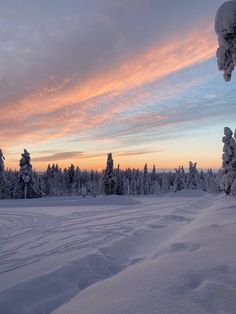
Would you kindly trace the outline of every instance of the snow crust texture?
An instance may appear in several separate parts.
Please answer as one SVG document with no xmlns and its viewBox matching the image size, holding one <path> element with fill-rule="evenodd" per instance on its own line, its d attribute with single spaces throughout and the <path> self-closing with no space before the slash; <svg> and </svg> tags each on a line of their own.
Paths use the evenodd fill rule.
<svg viewBox="0 0 236 314">
<path fill-rule="evenodd" d="M 215 30 L 218 37 L 219 47 L 216 54 L 217 56 L 217 60 L 218 66 L 220 71 L 223 71 L 225 81 L 230 81 L 231 79 L 232 73 L 236 64 L 236 1 L 228 1 L 224 3 L 220 7 L 217 12 L 215 22 Z"/>
<path fill-rule="evenodd" d="M 0 207 L 0 313 L 9 314 L 43 314 L 47 313 L 60 314 L 104 314 L 195 313 L 234 313 L 236 289 L 236 245 L 234 240 L 236 235 L 236 206 L 234 200 L 223 195 L 213 195 L 198 191 L 189 190 L 155 197 L 140 197 L 112 196 L 83 199 L 73 197 L 2 201 Z"/>
</svg>

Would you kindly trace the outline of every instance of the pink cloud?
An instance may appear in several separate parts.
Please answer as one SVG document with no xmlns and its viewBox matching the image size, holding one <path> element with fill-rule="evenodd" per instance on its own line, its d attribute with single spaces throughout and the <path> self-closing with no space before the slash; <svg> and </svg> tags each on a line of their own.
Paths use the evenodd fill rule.
<svg viewBox="0 0 236 314">
<path fill-rule="evenodd" d="M 48 87 L 41 84 L 39 88 L 30 94 L 26 95 L 16 102 L 0 108 L 0 114 L 3 122 L 0 126 L 0 141 L 6 143 L 11 138 L 11 144 L 27 141 L 45 141 L 63 136 L 69 133 L 75 134 L 102 125 L 107 122 L 114 121 L 114 115 L 126 112 L 127 108 L 138 108 L 151 94 L 143 89 L 140 93 L 139 88 L 146 84 L 151 84 L 174 72 L 210 58 L 215 52 L 216 43 L 211 30 L 196 30 L 185 34 L 185 38 L 177 37 L 164 44 L 151 47 L 145 52 L 124 62 L 112 70 L 92 76 L 81 83 L 76 84 L 76 77 L 63 79 L 58 85 Z M 141 114 L 135 118 L 117 119 L 117 123 L 125 123 L 132 119 L 136 119 L 137 124 L 148 118 L 147 114 Z M 165 119 L 161 116 L 156 116 L 160 121 Z M 55 81 L 52 76 L 51 81 Z"/>
</svg>

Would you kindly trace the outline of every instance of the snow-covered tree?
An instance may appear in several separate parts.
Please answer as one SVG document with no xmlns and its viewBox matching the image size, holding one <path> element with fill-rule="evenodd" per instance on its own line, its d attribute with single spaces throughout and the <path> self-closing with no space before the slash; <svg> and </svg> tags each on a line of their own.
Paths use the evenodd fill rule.
<svg viewBox="0 0 236 314">
<path fill-rule="evenodd" d="M 81 195 L 83 196 L 84 199 L 87 195 L 87 189 L 85 185 L 82 185 L 81 191 Z"/>
<path fill-rule="evenodd" d="M 116 171 L 116 194 L 118 195 L 122 195 L 123 193 L 123 187 L 122 174 L 120 169 L 120 165 L 118 165 L 118 167 Z"/>
<path fill-rule="evenodd" d="M 153 167 L 150 178 L 150 186 L 149 188 L 150 194 L 154 194 L 157 193 L 157 182 L 158 184 L 157 177 L 156 167 L 154 164 Z"/>
<path fill-rule="evenodd" d="M 189 174 L 188 178 L 187 187 L 189 189 L 195 189 L 193 190 L 199 189 L 200 185 L 199 176 L 197 168 L 197 163 L 192 163 L 190 160 L 189 165 Z"/>
<path fill-rule="evenodd" d="M 108 153 L 107 158 L 107 164 L 104 175 L 103 179 L 104 187 L 104 191 L 106 195 L 110 195 L 115 193 L 115 181 L 114 168 L 114 164 L 112 156 L 112 153 Z"/>
<path fill-rule="evenodd" d="M 169 172 L 170 173 L 163 172 L 161 176 L 161 191 L 162 193 L 166 193 L 170 191 L 171 187 L 171 181 L 172 181 L 171 177 L 171 173 Z"/>
<path fill-rule="evenodd" d="M 175 169 L 175 173 L 174 189 L 175 192 L 180 191 L 183 189 L 181 175 L 181 169 L 180 167 L 177 169 Z"/>
<path fill-rule="evenodd" d="M 123 182 L 124 186 L 124 194 L 126 195 L 130 195 L 131 193 L 131 185 L 128 178 L 126 176 L 124 179 L 124 184 Z"/>
<path fill-rule="evenodd" d="M 90 176 L 90 183 L 91 181 L 90 188 L 90 194 L 94 197 L 96 197 L 98 193 L 98 187 L 96 177 L 97 179 L 97 170 L 95 173 L 92 169 Z"/>
<path fill-rule="evenodd" d="M 175 169 L 175 173 L 174 186 L 174 191 L 176 192 L 187 188 L 187 179 L 183 166 L 182 166 L 177 169 Z"/>
<path fill-rule="evenodd" d="M 199 174 L 199 180 L 200 186 L 203 191 L 207 191 L 207 179 L 205 174 L 202 169 Z"/>
<path fill-rule="evenodd" d="M 42 178 L 44 183 L 43 185 L 44 187 L 43 189 L 45 194 L 47 195 L 54 196 L 59 196 L 64 194 L 64 184 L 62 172 L 58 165 L 53 164 L 52 166 L 50 165 L 48 165 L 47 169 Z"/>
<path fill-rule="evenodd" d="M 69 195 L 71 195 L 75 194 L 76 187 L 75 186 L 75 167 L 72 163 L 71 165 L 68 169 L 67 174 L 67 190 Z"/>
<path fill-rule="evenodd" d="M 0 149 L 0 199 L 8 198 L 6 197 L 8 196 L 7 189 L 7 184 L 5 174 L 4 162 L 5 158 L 3 154 L 2 149 Z"/>
<path fill-rule="evenodd" d="M 32 198 L 39 197 L 41 196 L 41 192 L 37 189 L 37 187 L 32 168 L 30 154 L 25 148 L 23 154 L 21 154 L 22 157 L 19 164 L 20 168 L 18 180 L 18 183 L 16 187 L 16 191 L 14 193 L 14 197 L 17 198 Z"/>
<path fill-rule="evenodd" d="M 4 162 L 5 158 L 3 154 L 2 149 L 0 149 L 0 173 L 3 173 L 4 171 Z"/>
<path fill-rule="evenodd" d="M 13 199 L 14 197 L 14 192 L 18 183 L 18 179 L 19 173 L 16 171 L 9 170 L 5 170 L 5 175 L 7 187 L 7 192 L 5 197 L 8 198 Z"/>
<path fill-rule="evenodd" d="M 220 171 L 218 176 L 219 178 L 220 189 L 226 192 L 226 195 L 236 195 L 236 131 L 233 138 L 233 133 L 231 129 L 225 126 L 224 131 L 224 137 L 222 138 L 222 142 L 224 143 L 222 159 L 223 159 L 222 168 Z"/>
<path fill-rule="evenodd" d="M 81 171 L 79 167 L 77 165 L 75 172 L 75 191 L 77 195 L 80 195 L 81 193 Z"/>
<path fill-rule="evenodd" d="M 236 64 L 236 0 L 232 1 L 228 1 L 222 4 L 218 10 L 216 15 L 215 24 L 215 30 L 218 37 L 219 48 L 217 50 L 217 61 L 219 70 L 224 72 L 224 78 L 226 82 L 231 80 L 232 73 Z"/>
<path fill-rule="evenodd" d="M 216 176 L 217 175 L 213 173 L 212 169 L 208 169 L 206 176 L 206 181 L 205 179 L 206 185 L 206 189 L 204 190 L 210 193 L 216 193 L 217 191 Z"/>
<path fill-rule="evenodd" d="M 148 175 L 148 171 L 147 162 L 144 167 L 143 174 L 143 193 L 144 195 L 148 195 L 149 193 L 149 188 Z"/>
</svg>

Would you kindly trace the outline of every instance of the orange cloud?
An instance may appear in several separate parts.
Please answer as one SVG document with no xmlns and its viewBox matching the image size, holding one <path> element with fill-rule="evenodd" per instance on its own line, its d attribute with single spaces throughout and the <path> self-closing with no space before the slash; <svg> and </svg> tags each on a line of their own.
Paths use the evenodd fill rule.
<svg viewBox="0 0 236 314">
<path fill-rule="evenodd" d="M 73 81 L 75 86 L 71 87 L 71 81 L 66 79 L 58 86 L 51 88 L 44 87 L 25 97 L 18 102 L 13 104 L 8 104 L 7 109 L 3 106 L 0 110 L 1 117 L 7 121 L 14 121 L 15 130 L 1 130 L 1 141 L 6 135 L 21 137 L 23 141 L 27 136 L 27 131 L 32 131 L 37 139 L 41 140 L 60 136 L 69 132 L 75 127 L 82 129 L 90 128 L 101 124 L 109 119 L 111 114 L 118 113 L 125 109 L 129 102 L 133 106 L 131 97 L 127 99 L 125 103 L 113 103 L 112 101 L 115 96 L 125 94 L 143 85 L 154 82 L 171 73 L 182 69 L 193 64 L 207 59 L 214 55 L 216 46 L 215 38 L 210 30 L 203 32 L 200 30 L 188 33 L 185 37 L 178 37 L 160 46 L 158 45 L 150 48 L 144 53 L 126 61 L 116 68 L 105 73 L 101 73 L 82 82 L 77 83 Z M 70 106 L 74 106 L 76 116 L 70 110 Z M 67 117 L 70 121 L 71 127 L 66 122 Z M 61 116 L 59 111 L 63 109 L 63 113 Z M 96 114 L 92 115 L 95 109 Z M 145 95 L 140 95 L 140 97 L 145 97 Z M 103 104 L 105 100 L 106 105 Z"/>
<path fill-rule="evenodd" d="M 127 132 L 124 128 L 120 133 L 126 135 L 144 128 L 148 119 L 150 126 L 156 126 L 158 120 L 161 127 L 170 124 L 175 125 L 173 121 L 168 121 L 168 117 L 157 114 L 153 116 L 146 113 L 137 113 L 150 97 L 150 91 L 141 87 L 155 82 L 172 73 L 208 59 L 215 54 L 216 44 L 215 37 L 210 30 L 197 30 L 185 34 L 185 37 L 177 37 L 161 45 L 154 45 L 141 54 L 137 55 L 108 71 L 97 74 L 82 82 L 78 81 L 76 74 L 67 79 L 63 79 L 58 85 L 53 78 L 54 86 L 46 87 L 43 82 L 39 88 L 19 101 L 1 106 L 0 111 L 1 118 L 0 131 L 0 140 L 3 145 L 13 145 L 29 141 L 33 144 L 42 141 L 47 141 L 62 137 L 69 133 L 76 134 L 91 141 L 90 135 L 85 132 L 107 122 L 116 123 L 124 126 L 135 121 L 135 125 L 131 126 Z M 105 159 L 98 153 L 96 161 L 90 154 L 83 160 L 88 164 L 98 165 L 98 160 Z M 94 141 L 110 142 L 109 136 L 98 138 L 95 133 Z M 127 116 L 127 107 L 137 111 L 135 117 Z M 176 94 L 182 87 L 175 87 L 170 93 Z M 166 91 L 163 97 L 174 97 Z M 121 162 L 125 163 L 126 157 L 120 155 Z M 137 163 L 142 161 L 146 158 L 135 158 Z M 160 98 L 163 92 L 159 90 Z M 187 87 L 189 82 L 185 82 Z M 89 161 L 90 156 L 93 161 Z"/>
</svg>

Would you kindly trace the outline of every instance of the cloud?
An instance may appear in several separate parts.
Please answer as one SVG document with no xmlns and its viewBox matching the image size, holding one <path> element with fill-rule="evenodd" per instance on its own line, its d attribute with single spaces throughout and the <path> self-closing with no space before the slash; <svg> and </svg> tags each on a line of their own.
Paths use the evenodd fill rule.
<svg viewBox="0 0 236 314">
<path fill-rule="evenodd" d="M 42 156 L 40 157 L 32 158 L 32 161 L 35 163 L 50 162 L 55 163 L 59 161 L 66 160 L 90 159 L 103 157 L 105 158 L 107 153 L 106 152 L 94 153 L 83 152 L 75 151 L 70 151 L 68 152 L 64 152 L 54 153 L 50 155 Z M 131 151 L 121 151 L 123 152 L 115 151 L 112 155 L 116 157 L 123 156 L 134 156 L 150 154 L 159 152 L 161 150 L 152 150 L 148 149 L 144 151 L 135 150 Z"/>
<path fill-rule="evenodd" d="M 2 18 L 0 22 L 0 36 L 2 44 L 0 51 L 1 62 L 0 73 L 1 84 L 0 85 L 1 101 L 0 105 L 5 107 L 9 104 L 18 103 L 27 96 L 45 91 L 60 90 L 66 87 L 81 84 L 93 77 L 117 67 L 136 56 L 145 53 L 149 47 L 160 46 L 178 36 L 184 37 L 188 36 L 188 31 L 199 27 L 203 35 L 214 17 L 214 10 L 220 1 L 207 1 L 187 2 L 183 0 L 173 0 L 171 6 L 164 0 L 132 0 L 128 1 L 104 0 L 94 0 L 86 1 L 66 0 L 37 1 L 3 0 L 0 4 Z"/>
<path fill-rule="evenodd" d="M 0 28 L 1 47 L 0 52 L 0 117 L 0 137 L 1 145 L 10 146 L 13 152 L 19 146 L 37 147 L 37 151 L 43 151 L 48 144 L 54 151 L 61 150 L 71 151 L 63 155 L 53 152 L 42 156 L 39 152 L 36 157 L 36 162 L 58 161 L 61 159 L 94 158 L 85 152 L 91 146 L 99 151 L 98 156 L 108 149 L 127 151 L 127 145 L 145 147 L 145 143 L 171 138 L 173 131 L 176 136 L 182 136 L 190 129 L 210 115 L 211 121 L 219 119 L 220 114 L 227 118 L 227 112 L 220 107 L 222 88 L 216 91 L 217 96 L 206 100 L 194 91 L 207 95 L 215 91 L 215 82 L 212 78 L 216 72 L 215 66 L 205 66 L 204 62 L 215 56 L 216 40 L 213 30 L 213 21 L 215 12 L 221 0 L 197 1 L 175 0 L 170 2 L 163 0 L 92 0 L 88 1 L 66 0 L 37 1 L 3 0 L 0 4 L 1 15 Z M 74 147 L 79 144 L 83 144 L 82 151 L 76 152 Z M 230 99 L 229 107 L 234 100 Z M 206 84 L 211 80 L 211 86 Z"/>
<path fill-rule="evenodd" d="M 81 157 L 83 158 L 84 153 L 82 152 L 70 151 L 72 152 L 64 152 L 56 153 L 49 155 L 40 157 L 32 158 L 33 162 L 51 162 L 55 163 L 58 161 L 65 160 L 76 159 Z"/>
<path fill-rule="evenodd" d="M 192 31 L 184 38 L 177 38 L 160 46 L 148 48 L 144 53 L 124 62 L 117 67 L 105 73 L 101 73 L 86 80 L 82 83 L 75 83 L 76 79 L 71 87 L 69 79 L 57 87 L 51 88 L 45 87 L 32 94 L 26 96 L 19 101 L 0 108 L 0 113 L 3 121 L 0 127 L 0 138 L 2 141 L 10 136 L 16 141 L 20 140 L 23 141 L 30 139 L 40 141 L 61 137 L 69 133 L 78 132 L 98 126 L 110 120 L 113 115 L 124 112 L 130 107 L 134 108 L 140 105 L 141 101 L 148 98 L 150 94 L 150 89 L 144 87 L 159 81 L 164 77 L 174 72 L 211 57 L 215 50 L 215 41 L 210 32 L 205 32 L 205 36 L 200 35 L 198 31 Z M 8 127 L 12 125 L 12 129 Z"/>
</svg>

